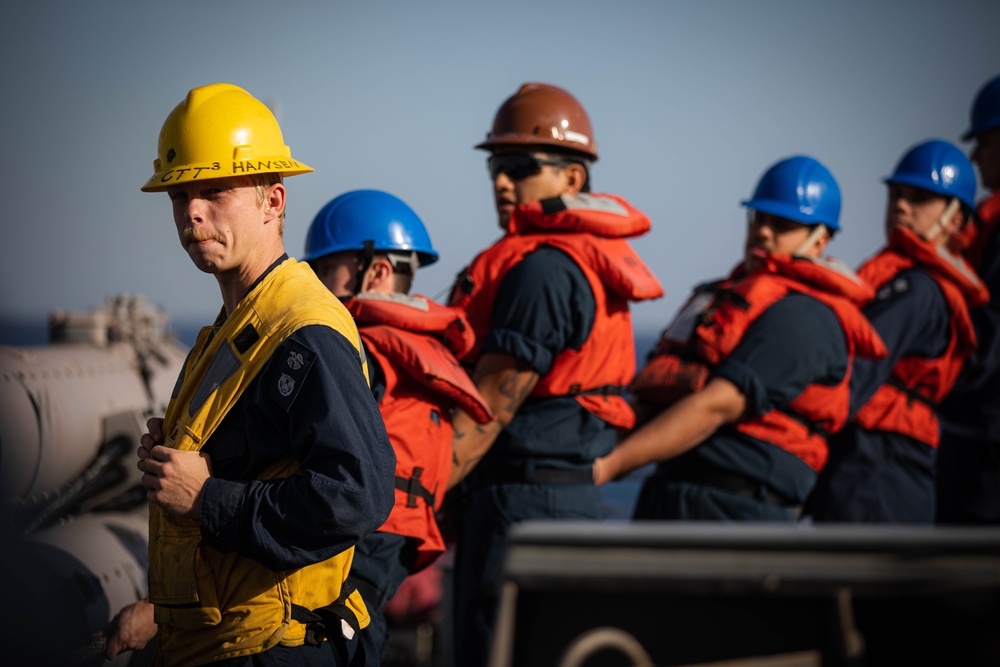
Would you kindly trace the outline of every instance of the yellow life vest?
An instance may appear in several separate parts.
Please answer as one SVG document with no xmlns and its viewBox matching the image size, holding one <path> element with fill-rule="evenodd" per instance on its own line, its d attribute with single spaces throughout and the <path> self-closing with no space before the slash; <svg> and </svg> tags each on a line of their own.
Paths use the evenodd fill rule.
<svg viewBox="0 0 1000 667">
<path fill-rule="evenodd" d="M 306 625 L 292 618 L 292 604 L 315 610 L 339 599 L 353 559 L 353 547 L 325 561 L 294 570 L 276 572 L 236 553 L 223 553 L 202 544 L 199 521 L 170 516 L 151 503 L 149 539 L 149 599 L 155 606 L 154 618 L 160 626 L 160 650 L 167 665 L 194 665 L 258 653 L 277 645 L 296 646 L 305 643 Z M 281 343 L 302 326 L 323 325 L 342 333 L 358 351 L 366 381 L 369 374 L 354 322 L 347 310 L 319 281 L 308 266 L 289 258 L 269 273 L 242 299 L 218 330 L 203 328 L 186 362 L 180 382 L 168 406 L 164 424 L 167 446 L 186 451 L 199 451 Z M 275 462 L 259 479 L 286 477 L 298 471 L 298 464 L 290 455 Z M 369 614 L 359 593 L 354 590 L 344 602 L 358 617 L 360 627 L 368 626 Z M 212 361 L 225 357 L 230 371 L 226 377 L 216 377 L 219 364 Z"/>
</svg>

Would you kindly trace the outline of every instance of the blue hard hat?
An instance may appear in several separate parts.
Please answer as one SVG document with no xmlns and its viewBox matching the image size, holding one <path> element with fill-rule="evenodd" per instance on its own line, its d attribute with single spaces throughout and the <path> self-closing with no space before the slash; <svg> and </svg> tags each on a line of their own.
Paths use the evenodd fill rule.
<svg viewBox="0 0 1000 667">
<path fill-rule="evenodd" d="M 428 234 L 421 220 L 409 206 L 397 197 L 379 190 L 354 190 L 337 196 L 322 207 L 313 220 L 307 233 L 304 261 L 310 261 L 332 253 L 349 250 L 362 251 L 369 242 L 374 252 L 416 252 L 421 267 L 437 262 L 438 254 L 433 248 Z"/>
<path fill-rule="evenodd" d="M 794 156 L 782 160 L 770 167 L 760 179 L 751 199 L 740 202 L 745 207 L 808 225 L 824 224 L 832 231 L 839 231 L 839 217 L 841 205 L 841 196 L 839 186 L 830 171 L 817 160 L 806 156 Z"/>
<path fill-rule="evenodd" d="M 988 82 L 981 88 L 976 97 L 971 112 L 971 120 L 970 127 L 962 137 L 963 140 L 968 140 L 983 132 L 1000 126 L 1000 75 Z"/>
<path fill-rule="evenodd" d="M 947 198 L 955 197 L 970 208 L 975 208 L 976 177 L 972 163 L 964 152 L 949 142 L 938 140 L 930 140 L 918 144 L 910 148 L 899 161 L 892 175 L 883 180 L 888 184 L 899 184 L 913 186 Z"/>
</svg>

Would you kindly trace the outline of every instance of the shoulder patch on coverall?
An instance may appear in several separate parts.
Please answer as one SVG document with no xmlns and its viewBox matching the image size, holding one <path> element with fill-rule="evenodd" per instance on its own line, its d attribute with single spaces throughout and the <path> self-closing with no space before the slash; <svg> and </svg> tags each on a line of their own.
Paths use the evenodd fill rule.
<svg viewBox="0 0 1000 667">
<path fill-rule="evenodd" d="M 316 353 L 310 348 L 294 340 L 289 340 L 282 347 L 274 360 L 276 366 L 272 375 L 268 392 L 271 397 L 283 410 L 288 411 L 298 394 L 306 376 L 316 359 Z"/>
</svg>

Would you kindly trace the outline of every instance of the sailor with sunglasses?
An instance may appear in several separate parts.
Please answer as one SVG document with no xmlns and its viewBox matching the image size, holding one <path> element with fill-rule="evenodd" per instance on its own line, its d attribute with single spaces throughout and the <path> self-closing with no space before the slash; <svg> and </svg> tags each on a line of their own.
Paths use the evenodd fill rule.
<svg viewBox="0 0 1000 667">
<path fill-rule="evenodd" d="M 477 387 L 497 418 L 482 426 L 460 410 L 454 415 L 453 464 L 449 487 L 462 483 L 463 502 L 455 564 L 455 664 L 472 667 L 486 663 L 510 524 L 527 519 L 600 519 L 602 499 L 592 480 L 592 461 L 613 449 L 618 428 L 631 428 L 635 415 L 621 394 L 635 372 L 634 339 L 628 303 L 662 296 L 662 286 L 626 241 L 650 230 L 650 219 L 618 196 L 590 194 L 589 167 L 598 157 L 590 121 L 581 104 L 565 90 L 548 84 L 526 83 L 499 107 L 487 139 L 476 147 L 489 151 L 488 165 L 502 237 L 473 260 L 454 285 L 450 304 L 464 309 L 476 333 L 477 348 L 465 361 L 472 360 Z"/>
</svg>

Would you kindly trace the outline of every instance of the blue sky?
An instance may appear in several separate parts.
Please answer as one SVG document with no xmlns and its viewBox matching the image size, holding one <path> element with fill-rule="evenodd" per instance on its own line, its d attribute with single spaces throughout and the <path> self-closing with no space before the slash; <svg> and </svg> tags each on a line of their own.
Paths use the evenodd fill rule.
<svg viewBox="0 0 1000 667">
<path fill-rule="evenodd" d="M 842 232 L 829 252 L 855 266 L 882 244 L 883 182 L 906 147 L 930 137 L 959 142 L 975 91 L 1000 70 L 1000 2 L 721 0 L 603 2 L 575 0 L 494 3 L 408 0 L 361 2 L 147 2 L 38 0 L 6 5 L 0 28 L 0 74 L 4 95 L 0 169 L 8 198 L 3 217 L 4 262 L 0 262 L 0 317 L 42 321 L 53 309 L 86 310 L 118 292 L 137 293 L 164 307 L 176 325 L 208 322 L 222 304 L 214 278 L 195 269 L 177 242 L 166 195 L 138 191 L 152 170 L 157 134 L 166 115 L 194 86 L 221 81 L 234 82 L 275 107 L 293 155 L 317 171 L 290 179 L 286 248 L 299 256 L 311 218 L 328 199 L 353 188 L 379 188 L 402 197 L 423 217 L 442 260 L 418 274 L 414 291 L 440 297 L 466 262 L 498 236 L 483 153 L 471 148 L 484 137 L 497 106 L 526 80 L 558 84 L 573 93 L 589 111 L 602 157 L 592 171 L 595 190 L 623 195 L 653 219 L 653 231 L 633 243 L 665 285 L 666 298 L 634 307 L 637 331 L 656 332 L 683 301 L 692 285 L 726 273 L 741 254 L 745 218 L 738 201 L 747 198 L 765 167 L 791 154 L 813 154 L 833 171 L 843 190 Z"/>
</svg>

